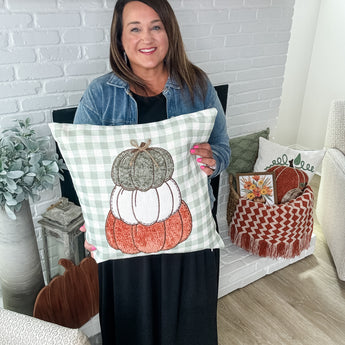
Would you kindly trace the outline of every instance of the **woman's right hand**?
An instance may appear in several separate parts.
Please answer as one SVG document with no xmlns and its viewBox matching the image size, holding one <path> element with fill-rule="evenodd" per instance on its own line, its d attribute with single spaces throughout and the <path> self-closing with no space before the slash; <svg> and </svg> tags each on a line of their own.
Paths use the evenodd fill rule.
<svg viewBox="0 0 345 345">
<path fill-rule="evenodd" d="M 84 248 L 90 252 L 92 258 L 94 258 L 94 252 L 96 249 L 96 247 L 91 244 L 85 239 L 84 244 Z M 82 226 L 79 230 L 83 232 L 86 232 L 86 228 L 84 223 Z"/>
</svg>

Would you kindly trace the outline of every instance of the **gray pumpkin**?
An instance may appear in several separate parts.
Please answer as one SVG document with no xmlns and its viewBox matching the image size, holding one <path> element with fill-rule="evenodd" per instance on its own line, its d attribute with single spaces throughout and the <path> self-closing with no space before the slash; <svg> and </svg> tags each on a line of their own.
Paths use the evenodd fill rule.
<svg viewBox="0 0 345 345">
<path fill-rule="evenodd" d="M 112 167 L 111 176 L 115 184 L 121 186 L 126 190 L 135 190 L 146 191 L 152 188 L 158 188 L 165 182 L 171 178 L 174 170 L 174 162 L 169 152 L 162 148 L 156 147 L 149 147 L 151 140 L 146 143 L 142 142 L 139 147 L 135 141 L 131 141 L 131 144 L 136 148 L 126 150 L 120 153 L 115 159 Z"/>
</svg>

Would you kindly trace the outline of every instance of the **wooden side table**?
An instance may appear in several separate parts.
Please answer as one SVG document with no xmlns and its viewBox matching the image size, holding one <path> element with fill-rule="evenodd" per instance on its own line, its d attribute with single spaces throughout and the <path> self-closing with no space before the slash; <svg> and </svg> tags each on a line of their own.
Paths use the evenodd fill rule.
<svg viewBox="0 0 345 345">
<path fill-rule="evenodd" d="M 74 250 L 74 241 L 83 234 L 79 229 L 83 225 L 84 221 L 80 207 L 71 202 L 66 198 L 62 196 L 57 203 L 49 207 L 46 212 L 42 215 L 42 219 L 37 222 L 42 225 L 43 248 L 44 261 L 47 277 L 47 283 L 51 282 L 51 274 L 49 258 L 47 238 L 49 235 L 55 237 L 59 243 L 63 242 L 64 250 L 64 258 L 72 261 L 78 265 L 81 259 L 79 254 L 83 254 L 83 257 L 87 256 L 87 252 L 81 253 L 77 250 Z"/>
</svg>

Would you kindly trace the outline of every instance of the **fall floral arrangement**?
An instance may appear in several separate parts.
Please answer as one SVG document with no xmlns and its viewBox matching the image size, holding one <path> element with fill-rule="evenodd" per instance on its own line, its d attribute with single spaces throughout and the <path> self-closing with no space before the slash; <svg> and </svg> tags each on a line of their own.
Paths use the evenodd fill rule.
<svg viewBox="0 0 345 345">
<path fill-rule="evenodd" d="M 274 176 L 270 174 L 263 174 L 259 174 L 243 175 L 239 176 L 240 195 L 252 201 L 256 202 L 260 202 L 272 204 L 276 202 L 275 198 L 274 187 Z"/>
</svg>

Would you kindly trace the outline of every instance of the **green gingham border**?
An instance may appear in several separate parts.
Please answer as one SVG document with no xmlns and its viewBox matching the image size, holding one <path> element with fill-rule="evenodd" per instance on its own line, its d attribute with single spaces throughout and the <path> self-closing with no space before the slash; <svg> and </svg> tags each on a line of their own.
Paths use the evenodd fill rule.
<svg viewBox="0 0 345 345">
<path fill-rule="evenodd" d="M 89 242 L 96 246 L 95 258 L 98 263 L 110 259 L 116 259 L 147 255 L 146 253 L 133 254 L 124 254 L 119 250 L 115 250 L 108 245 L 105 234 L 105 223 L 110 207 L 110 198 L 112 190 L 115 186 L 111 178 L 111 170 L 114 160 L 120 152 L 134 147 L 130 144 L 130 140 L 136 140 L 138 144 L 151 139 L 151 147 L 160 147 L 166 149 L 171 155 L 174 161 L 174 172 L 172 177 L 177 183 L 180 189 L 182 197 L 190 209 L 193 224 L 192 231 L 187 240 L 181 243 L 174 248 L 152 254 L 190 252 L 210 248 L 218 248 L 223 247 L 223 242 L 215 230 L 215 223 L 212 216 L 208 191 L 208 178 L 200 169 L 195 157 L 188 153 L 194 144 L 202 142 L 207 142 L 213 127 L 217 111 L 213 108 L 193 113 L 183 115 L 159 122 L 137 125 L 111 126 L 81 125 L 53 123 L 49 124 L 53 135 L 59 146 L 66 164 L 71 174 L 75 189 L 78 195 L 84 217 L 86 229 L 86 237 Z"/>
</svg>

